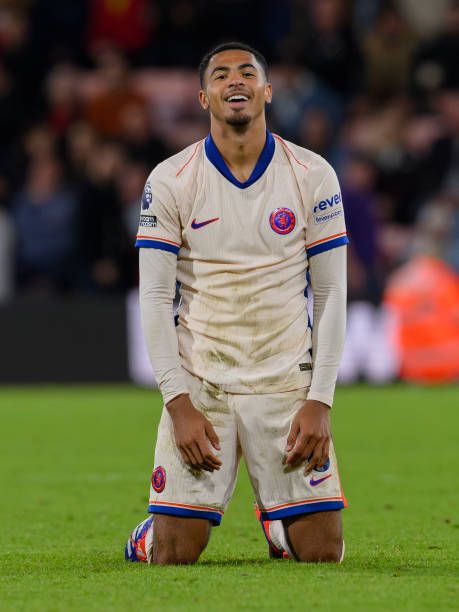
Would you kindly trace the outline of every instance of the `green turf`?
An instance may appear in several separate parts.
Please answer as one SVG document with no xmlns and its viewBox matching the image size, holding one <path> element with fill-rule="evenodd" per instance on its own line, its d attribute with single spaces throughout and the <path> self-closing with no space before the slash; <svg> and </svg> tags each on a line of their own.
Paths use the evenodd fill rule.
<svg viewBox="0 0 459 612">
<path fill-rule="evenodd" d="M 202 610 L 209 612 L 224 610 L 451 610 L 459 607 L 457 554 L 459 534 L 457 464 L 458 388 L 420 389 L 400 385 L 388 388 L 356 387 L 338 390 L 334 414 L 334 432 L 344 486 L 351 506 L 344 514 L 347 555 L 343 566 L 311 566 L 268 559 L 265 541 L 252 513 L 252 496 L 245 470 L 241 470 L 238 487 L 220 528 L 214 530 L 209 547 L 197 566 L 157 568 L 123 561 L 123 548 L 128 532 L 144 517 L 152 459 L 154 432 L 161 408 L 158 394 L 126 386 L 102 387 L 0 389 L 0 481 L 1 487 L 0 610 Z"/>
</svg>

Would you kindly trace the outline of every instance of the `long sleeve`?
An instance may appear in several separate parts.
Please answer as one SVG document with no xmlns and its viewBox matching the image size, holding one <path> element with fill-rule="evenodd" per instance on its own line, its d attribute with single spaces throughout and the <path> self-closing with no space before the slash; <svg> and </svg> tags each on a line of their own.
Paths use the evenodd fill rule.
<svg viewBox="0 0 459 612">
<path fill-rule="evenodd" d="M 346 246 L 341 246 L 320 253 L 310 258 L 310 264 L 311 284 L 314 296 L 312 345 L 313 349 L 313 367 L 312 380 L 308 398 L 318 400 L 332 406 L 338 370 L 344 344 L 346 320 L 346 291 L 347 287 L 346 266 Z"/>
<path fill-rule="evenodd" d="M 162 250 L 149 248 L 140 248 L 139 253 L 140 288 L 140 306 L 143 331 L 150 359 L 165 403 L 171 400 L 179 394 L 188 392 L 181 365 L 173 315 L 173 302 L 175 294 L 176 280 L 176 267 L 177 257 L 174 253 Z"/>
</svg>

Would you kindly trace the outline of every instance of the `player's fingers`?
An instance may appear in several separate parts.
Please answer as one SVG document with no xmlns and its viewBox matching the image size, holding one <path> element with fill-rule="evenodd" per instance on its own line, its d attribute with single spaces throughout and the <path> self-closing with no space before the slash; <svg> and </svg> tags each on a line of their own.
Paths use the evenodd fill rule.
<svg viewBox="0 0 459 612">
<path fill-rule="evenodd" d="M 199 444 L 196 441 L 192 444 L 191 449 L 195 458 L 196 458 L 197 464 L 198 469 L 203 469 L 207 471 L 213 471 L 213 469 L 209 468 L 206 464 L 203 454 L 201 451 Z"/>
<path fill-rule="evenodd" d="M 213 454 L 206 438 L 203 435 L 202 439 L 196 441 L 197 450 L 198 450 L 202 467 L 208 471 L 213 471 L 220 468 L 221 463 L 220 459 Z"/>
<path fill-rule="evenodd" d="M 322 468 L 326 463 L 329 457 L 329 453 L 330 443 L 329 439 L 327 438 L 324 442 L 322 449 L 322 456 L 320 460 L 317 465 L 317 467 Z"/>
<path fill-rule="evenodd" d="M 217 450 L 221 450 L 221 449 L 218 436 L 214 429 L 212 425 L 209 421 L 207 421 L 205 427 L 206 434 L 213 447 Z"/>
<path fill-rule="evenodd" d="M 303 474 L 307 475 L 315 468 L 319 467 L 320 462 L 322 458 L 323 452 L 323 447 L 324 445 L 322 441 L 319 441 L 316 445 L 313 452 L 308 461 L 308 463 Z"/>
<path fill-rule="evenodd" d="M 292 450 L 296 443 L 298 434 L 300 429 L 298 424 L 294 421 L 291 426 L 287 439 L 286 443 L 285 452 L 288 453 Z"/>
<path fill-rule="evenodd" d="M 204 460 L 205 465 L 209 466 L 213 470 L 219 470 L 222 464 L 222 462 L 219 457 L 212 453 L 211 448 L 206 441 L 202 448 Z"/>
<path fill-rule="evenodd" d="M 208 466 L 214 470 L 219 470 L 221 467 L 221 460 L 210 452 L 204 457 L 204 463 Z"/>
<path fill-rule="evenodd" d="M 180 446 L 179 449 L 183 459 L 188 466 L 194 467 L 194 459 L 185 446 Z"/>
<path fill-rule="evenodd" d="M 187 452 L 190 457 L 191 461 L 191 465 L 193 468 L 198 470 L 201 469 L 201 463 L 199 457 L 199 456 L 195 451 L 195 447 L 193 442 L 189 442 L 185 447 Z"/>
<path fill-rule="evenodd" d="M 315 451 L 317 446 L 319 442 L 316 437 L 310 437 L 304 449 L 301 459 L 301 461 L 308 461 L 308 464 L 306 468 L 307 472 L 304 473 L 309 473 L 312 469 L 312 467 L 309 469 L 311 461 L 314 461 L 314 466 L 317 461 L 317 455 L 315 455 Z M 320 447 L 319 450 L 320 452 Z"/>
<path fill-rule="evenodd" d="M 291 466 L 294 466 L 304 460 L 304 449 L 308 446 L 308 442 L 309 438 L 305 436 L 300 434 L 296 439 L 295 444 L 293 448 L 286 456 L 285 462 Z"/>
</svg>

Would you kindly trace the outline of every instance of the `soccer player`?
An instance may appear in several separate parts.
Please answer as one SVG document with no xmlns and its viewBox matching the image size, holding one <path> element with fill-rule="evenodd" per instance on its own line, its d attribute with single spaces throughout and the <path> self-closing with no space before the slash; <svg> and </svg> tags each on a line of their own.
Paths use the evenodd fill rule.
<svg viewBox="0 0 459 612">
<path fill-rule="evenodd" d="M 265 59 L 259 52 L 239 42 L 217 46 L 201 60 L 199 102 L 210 115 L 210 135 L 156 166 L 148 178 L 142 199 L 139 231 L 136 244 L 140 251 L 140 300 L 144 335 L 165 405 L 159 426 L 149 504 L 150 516 L 134 530 L 126 547 L 126 558 L 161 564 L 195 563 L 208 542 L 212 525 L 218 525 L 234 489 L 240 455 L 245 458 L 271 556 L 287 556 L 300 561 L 340 561 L 344 553 L 340 510 L 345 506 L 330 429 L 330 413 L 345 330 L 346 281 L 346 233 L 340 189 L 334 170 L 324 159 L 267 131 L 264 107 L 273 97 Z M 313 328 L 309 324 L 307 306 L 307 274 L 314 293 Z M 177 280 L 180 284 L 181 302 L 175 328 L 172 307 Z"/>
</svg>

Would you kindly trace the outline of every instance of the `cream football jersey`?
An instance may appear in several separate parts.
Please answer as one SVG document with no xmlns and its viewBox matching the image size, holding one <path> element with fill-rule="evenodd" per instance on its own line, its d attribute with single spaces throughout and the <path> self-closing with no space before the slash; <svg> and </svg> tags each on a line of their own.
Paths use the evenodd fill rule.
<svg viewBox="0 0 459 612">
<path fill-rule="evenodd" d="M 242 183 L 232 175 L 210 135 L 157 166 L 148 178 L 142 198 L 140 223 L 136 246 L 166 250 L 177 254 L 177 275 L 181 295 L 177 331 L 182 365 L 190 373 L 231 393 L 270 393 L 287 391 L 309 386 L 311 379 L 311 331 L 308 319 L 306 291 L 308 260 L 316 254 L 347 243 L 342 199 L 336 173 L 323 158 L 268 132 L 265 146 L 249 179 Z"/>
</svg>

